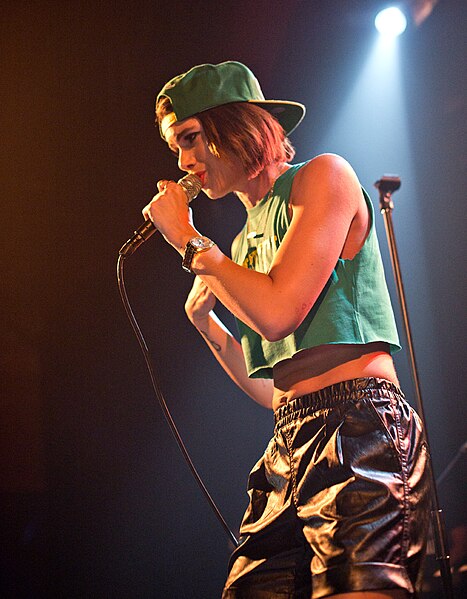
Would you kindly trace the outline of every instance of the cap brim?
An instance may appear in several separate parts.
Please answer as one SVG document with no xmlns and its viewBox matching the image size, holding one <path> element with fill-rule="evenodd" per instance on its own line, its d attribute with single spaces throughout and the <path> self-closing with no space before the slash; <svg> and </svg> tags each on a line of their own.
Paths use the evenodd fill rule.
<svg viewBox="0 0 467 599">
<path fill-rule="evenodd" d="M 300 124 L 304 117 L 306 112 L 306 109 L 304 105 L 300 103 L 291 101 L 267 100 L 249 100 L 249 102 L 259 106 L 267 111 L 278 120 L 288 136 Z"/>
</svg>

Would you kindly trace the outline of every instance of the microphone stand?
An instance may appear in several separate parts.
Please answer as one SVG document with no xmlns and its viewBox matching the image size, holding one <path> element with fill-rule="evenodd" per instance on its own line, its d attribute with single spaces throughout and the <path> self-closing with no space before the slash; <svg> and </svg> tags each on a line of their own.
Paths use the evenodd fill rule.
<svg viewBox="0 0 467 599">
<path fill-rule="evenodd" d="M 414 383 L 418 413 L 424 425 L 429 456 L 431 456 L 431 451 L 423 406 L 421 390 L 406 302 L 392 219 L 392 211 L 394 207 L 392 200 L 392 193 L 400 188 L 401 184 L 400 178 L 396 176 L 384 176 L 373 185 L 378 189 L 380 198 L 380 209 L 383 216 L 397 289 L 409 351 L 410 364 Z M 436 482 L 430 458 L 429 463 L 429 474 L 431 481 L 431 512 L 435 546 L 436 559 L 439 563 L 445 599 L 453 599 L 453 588 L 443 512 L 440 508 Z"/>
</svg>

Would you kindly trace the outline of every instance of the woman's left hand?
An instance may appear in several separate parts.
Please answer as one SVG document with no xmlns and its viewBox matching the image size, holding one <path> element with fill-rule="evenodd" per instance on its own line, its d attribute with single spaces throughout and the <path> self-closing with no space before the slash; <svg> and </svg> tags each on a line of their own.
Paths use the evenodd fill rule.
<svg viewBox="0 0 467 599">
<path fill-rule="evenodd" d="M 162 180 L 157 183 L 158 192 L 147 206 L 142 211 L 144 218 L 152 221 L 156 228 L 171 245 L 180 252 L 184 250 L 187 240 L 198 234 L 193 225 L 191 208 L 189 208 L 187 195 L 184 189 L 174 181 Z"/>
</svg>

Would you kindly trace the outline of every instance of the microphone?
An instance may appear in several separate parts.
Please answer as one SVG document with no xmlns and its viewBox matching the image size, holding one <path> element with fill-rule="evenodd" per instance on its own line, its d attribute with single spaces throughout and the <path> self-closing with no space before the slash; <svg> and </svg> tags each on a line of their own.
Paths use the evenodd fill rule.
<svg viewBox="0 0 467 599">
<path fill-rule="evenodd" d="M 156 228 L 150 219 L 147 219 L 139 228 L 134 231 L 133 235 L 122 247 L 119 251 L 119 255 L 124 256 L 124 257 L 132 254 L 136 249 L 156 232 Z M 189 203 L 190 202 L 197 197 L 202 187 L 202 182 L 200 178 L 193 174 L 188 174 L 182 178 L 177 182 L 185 191 Z"/>
</svg>

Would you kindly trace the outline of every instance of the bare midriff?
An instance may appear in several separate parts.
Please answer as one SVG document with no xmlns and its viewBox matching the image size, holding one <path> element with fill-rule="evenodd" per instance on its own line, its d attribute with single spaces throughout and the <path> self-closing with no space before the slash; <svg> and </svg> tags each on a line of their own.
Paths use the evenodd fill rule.
<svg viewBox="0 0 467 599">
<path fill-rule="evenodd" d="M 318 390 L 333 384 L 352 379 L 364 377 L 372 377 L 384 379 L 399 385 L 393 361 L 387 344 L 382 342 L 376 342 L 363 345 L 346 345 L 342 344 L 324 345 L 301 351 L 292 358 L 281 362 L 273 368 L 274 387 L 273 402 L 274 410 L 293 399 Z"/>
</svg>

